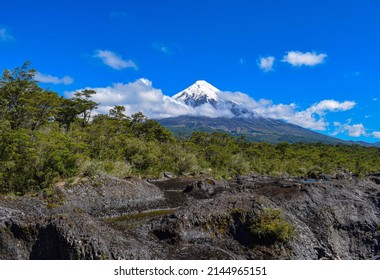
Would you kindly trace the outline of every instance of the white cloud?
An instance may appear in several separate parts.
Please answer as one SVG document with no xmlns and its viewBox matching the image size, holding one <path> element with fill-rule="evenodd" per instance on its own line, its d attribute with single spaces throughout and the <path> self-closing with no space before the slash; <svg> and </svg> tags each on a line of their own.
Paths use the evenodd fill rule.
<svg viewBox="0 0 380 280">
<path fill-rule="evenodd" d="M 373 131 L 372 136 L 378 139 L 380 139 L 380 130 L 379 132 L 377 131 L 375 132 L 374 133 Z"/>
<path fill-rule="evenodd" d="M 375 101 L 378 101 L 378 98 L 376 97 L 371 100 Z"/>
<path fill-rule="evenodd" d="M 117 83 L 111 86 L 102 88 L 86 88 L 95 90 L 97 93 L 92 99 L 101 104 L 95 113 L 106 113 L 116 105 L 124 105 L 126 108 L 126 114 L 130 115 L 140 111 L 150 118 L 159 118 L 174 117 L 182 115 L 217 117 L 234 117 L 232 110 L 234 105 L 224 103 L 216 108 L 209 104 L 205 104 L 194 108 L 163 94 L 162 90 L 154 88 L 151 82 L 147 79 L 141 79 L 127 84 Z M 318 130 L 325 130 L 329 124 L 325 118 L 327 112 L 333 112 L 350 110 L 355 106 L 355 102 L 349 101 L 340 102 L 333 100 L 323 100 L 315 104 L 304 110 L 300 110 L 295 103 L 287 104 L 275 104 L 270 100 L 263 99 L 255 100 L 250 97 L 246 94 L 239 92 L 218 92 L 218 96 L 222 99 L 230 100 L 234 104 L 243 104 L 247 110 L 246 115 L 249 116 L 254 115 L 268 118 L 279 119 L 307 128 Z M 67 92 L 66 95 L 70 97 L 73 96 L 74 92 Z"/>
<path fill-rule="evenodd" d="M 319 115 L 314 114 L 310 109 L 302 110 L 297 110 L 297 105 L 293 103 L 288 105 L 284 104 L 270 104 L 270 106 L 262 108 L 260 114 L 264 117 L 272 118 L 277 119 L 281 119 L 293 124 L 301 126 L 307 128 L 317 130 L 326 130 L 326 128 L 329 124 L 324 118 L 324 117 Z"/>
<path fill-rule="evenodd" d="M 316 113 L 321 115 L 325 113 L 323 112 L 329 111 L 333 112 L 340 111 L 346 111 L 352 109 L 356 104 L 356 103 L 352 101 L 348 101 L 340 102 L 333 100 L 323 100 L 311 106 L 308 110 L 309 110 L 313 113 Z"/>
<path fill-rule="evenodd" d="M 324 53 L 318 54 L 314 52 L 309 52 L 303 53 L 299 51 L 290 51 L 288 52 L 287 52 L 282 61 L 298 67 L 303 66 L 314 66 L 318 64 L 324 63 L 324 61 L 327 56 L 328 55 Z"/>
<path fill-rule="evenodd" d="M 257 115 L 264 117 L 284 120 L 290 123 L 298 125 L 306 128 L 324 131 L 329 124 L 324 117 L 329 112 L 333 112 L 350 110 L 355 106 L 355 102 L 349 101 L 340 102 L 333 100 L 323 100 L 315 104 L 304 110 L 300 110 L 295 103 L 287 104 L 273 104 L 272 101 L 263 99 L 256 101 L 247 96 L 252 102 L 244 101 L 243 104 L 247 104 Z"/>
<path fill-rule="evenodd" d="M 94 57 L 99 58 L 103 61 L 103 63 L 113 68 L 114 69 L 119 70 L 127 68 L 133 68 L 137 70 L 137 65 L 131 60 L 124 60 L 118 55 L 111 51 L 107 50 L 96 50 Z"/>
<path fill-rule="evenodd" d="M 273 56 L 270 56 L 266 57 L 261 57 L 258 62 L 258 66 L 261 67 L 259 68 L 266 72 L 271 71 L 273 70 L 273 66 L 275 59 Z"/>
<path fill-rule="evenodd" d="M 261 100 L 256 104 L 259 105 L 253 108 L 253 109 L 258 115 L 269 118 L 277 119 L 281 119 L 293 124 L 295 124 L 307 128 L 315 130 L 325 130 L 329 124 L 325 118 L 326 113 L 329 112 L 344 111 L 352 109 L 355 103 L 350 101 L 340 102 L 333 100 L 324 100 L 317 103 L 304 110 L 299 110 L 295 103 L 287 104 L 273 104 L 272 101 L 266 100 Z"/>
<path fill-rule="evenodd" d="M 8 41 L 13 39 L 13 37 L 6 28 L 0 28 L 0 41 Z"/>
<path fill-rule="evenodd" d="M 96 91 L 96 93 L 93 97 L 93 101 L 100 103 L 99 107 L 95 113 L 108 113 L 108 111 L 116 105 L 123 105 L 127 108 L 125 114 L 130 115 L 140 111 L 150 118 L 162 118 L 194 113 L 191 108 L 164 95 L 160 89 L 154 88 L 149 80 L 145 79 L 140 79 L 127 84 L 120 83 L 116 83 L 111 86 L 102 88 L 86 88 Z M 69 97 L 73 96 L 75 92 L 66 92 L 65 95 Z"/>
<path fill-rule="evenodd" d="M 335 135 L 342 133 L 346 133 L 350 136 L 354 137 L 367 136 L 366 129 L 365 129 L 363 124 L 362 123 L 358 124 L 352 124 L 351 126 L 351 120 L 349 120 L 344 124 L 342 124 L 338 122 L 334 122 L 334 125 L 336 128 L 335 132 L 332 134 Z"/>
<path fill-rule="evenodd" d="M 40 82 L 43 83 L 61 84 L 68 85 L 73 83 L 74 82 L 73 78 L 69 76 L 65 76 L 61 78 L 56 77 L 51 75 L 45 74 L 44 74 L 37 72 L 35 76 L 35 79 Z"/>
</svg>

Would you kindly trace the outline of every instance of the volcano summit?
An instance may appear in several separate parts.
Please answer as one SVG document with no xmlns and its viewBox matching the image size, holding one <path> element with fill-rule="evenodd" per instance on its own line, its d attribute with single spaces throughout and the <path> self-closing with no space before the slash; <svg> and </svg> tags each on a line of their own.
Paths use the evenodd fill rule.
<svg viewBox="0 0 380 280">
<path fill-rule="evenodd" d="M 221 91 L 206 81 L 204 80 L 199 80 L 195 82 L 195 83 L 184 90 L 176 94 L 171 98 L 185 103 L 190 106 L 195 107 L 208 103 L 214 106 L 220 101 L 220 97 L 218 96 L 218 92 L 222 92 Z"/>
</svg>

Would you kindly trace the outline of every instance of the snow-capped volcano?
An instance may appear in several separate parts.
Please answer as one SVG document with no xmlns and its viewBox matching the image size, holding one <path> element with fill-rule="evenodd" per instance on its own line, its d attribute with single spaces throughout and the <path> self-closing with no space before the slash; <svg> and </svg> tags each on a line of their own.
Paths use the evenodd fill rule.
<svg viewBox="0 0 380 280">
<path fill-rule="evenodd" d="M 195 83 L 184 90 L 174 95 L 172 98 L 176 100 L 184 103 L 190 106 L 195 107 L 208 103 L 215 107 L 220 100 L 220 99 L 217 93 L 221 91 L 206 81 L 204 80 L 199 80 L 195 82 Z"/>
<path fill-rule="evenodd" d="M 243 117 L 252 116 L 253 114 L 244 104 L 233 99 L 229 93 L 229 97 L 222 91 L 217 88 L 204 80 L 199 80 L 189 87 L 173 96 L 172 99 L 183 103 L 194 108 L 203 105 L 208 104 L 212 106 L 216 109 L 227 111 L 226 110 L 230 111 L 231 116 L 239 117 Z"/>
<path fill-rule="evenodd" d="M 321 142 L 333 144 L 344 143 L 344 141 L 308 130 L 302 127 L 277 119 L 268 118 L 261 115 L 255 111 L 255 101 L 245 94 L 238 92 L 234 92 L 222 91 L 204 80 L 199 80 L 189 87 L 171 97 L 167 98 L 177 105 L 181 105 L 188 110 L 188 114 L 182 114 L 175 117 L 163 118 L 158 121 L 174 133 L 179 133 L 190 136 L 193 131 L 204 131 L 208 132 L 217 131 L 223 131 L 231 134 L 235 136 L 242 135 L 248 139 L 254 141 L 277 142 L 289 142 L 293 143 L 304 142 Z"/>
</svg>

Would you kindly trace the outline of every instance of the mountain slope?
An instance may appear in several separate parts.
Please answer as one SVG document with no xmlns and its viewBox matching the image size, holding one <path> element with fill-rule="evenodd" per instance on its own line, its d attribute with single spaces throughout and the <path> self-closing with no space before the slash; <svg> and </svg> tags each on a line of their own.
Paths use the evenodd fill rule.
<svg viewBox="0 0 380 280">
<path fill-rule="evenodd" d="M 257 117 L 255 118 L 215 118 L 203 117 L 181 116 L 179 117 L 169 118 L 158 120 L 160 124 L 166 127 L 171 131 L 176 134 L 180 133 L 188 136 L 194 131 L 201 131 L 208 132 L 217 131 L 229 133 L 233 135 L 240 136 L 244 135 L 249 140 L 253 141 L 277 143 L 280 142 L 291 142 L 289 143 L 303 142 L 307 143 L 314 142 L 320 142 L 333 144 L 344 143 L 348 142 L 311 131 L 296 125 L 291 124 L 278 120 Z"/>
</svg>

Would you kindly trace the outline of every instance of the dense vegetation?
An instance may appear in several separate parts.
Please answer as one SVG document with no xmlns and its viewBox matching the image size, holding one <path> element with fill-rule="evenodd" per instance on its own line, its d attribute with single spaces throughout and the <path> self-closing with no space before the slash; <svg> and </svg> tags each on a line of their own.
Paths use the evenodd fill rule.
<svg viewBox="0 0 380 280">
<path fill-rule="evenodd" d="M 10 70 L 5 70 L 0 80 L 0 193 L 26 193 L 49 187 L 59 180 L 81 176 L 92 176 L 100 172 L 127 178 L 132 176 L 147 177 L 158 177 L 163 171 L 169 171 L 179 175 L 196 175 L 203 173 L 218 177 L 228 178 L 235 175 L 253 172 L 272 175 L 280 175 L 284 173 L 299 176 L 313 176 L 319 172 L 334 173 L 344 170 L 362 176 L 372 172 L 380 172 L 380 148 L 342 145 L 334 146 L 320 143 L 312 144 L 295 144 L 281 143 L 276 145 L 249 142 L 242 138 L 237 138 L 221 133 L 213 133 L 195 132 L 188 138 L 175 137 L 155 120 L 147 119 L 141 112 L 127 117 L 123 106 L 116 106 L 106 114 L 99 114 L 91 118 L 91 113 L 99 106 L 90 99 L 96 92 L 89 90 L 78 91 L 73 98 L 60 97 L 57 93 L 41 88 L 34 79 L 35 70 L 30 69 L 30 64 L 26 63 L 21 67 Z"/>
</svg>

